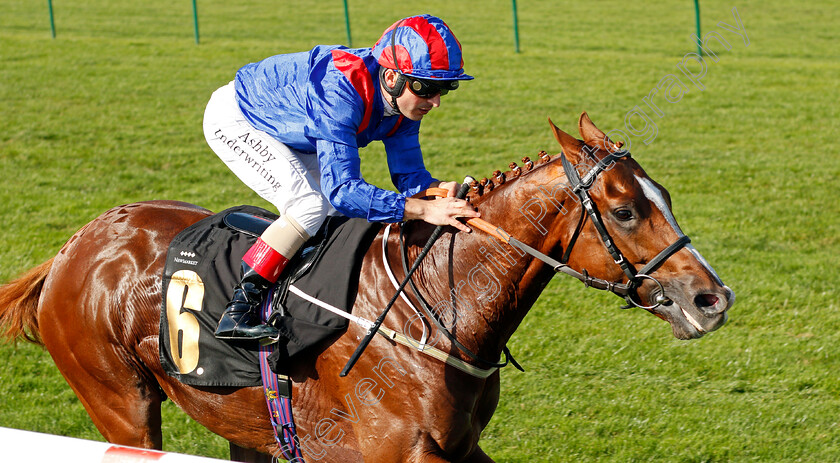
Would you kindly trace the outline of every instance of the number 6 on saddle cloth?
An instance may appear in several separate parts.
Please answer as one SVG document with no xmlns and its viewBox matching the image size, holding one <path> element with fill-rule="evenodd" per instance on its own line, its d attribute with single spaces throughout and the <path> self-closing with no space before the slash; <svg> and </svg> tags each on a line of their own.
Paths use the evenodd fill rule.
<svg viewBox="0 0 840 463">
<path fill-rule="evenodd" d="M 160 358 L 165 371 L 185 384 L 196 386 L 221 386 L 244 387 L 261 385 L 260 371 L 258 362 L 259 344 L 253 341 L 218 341 L 213 334 L 220 316 L 238 279 L 241 258 L 263 231 L 277 216 L 265 210 L 251 206 L 241 206 L 226 210 L 197 222 L 179 234 L 170 244 L 163 276 L 163 303 L 160 328 Z M 350 310 L 356 297 L 361 260 L 379 229 L 379 224 L 370 224 L 366 220 L 330 217 L 317 235 L 308 241 L 297 256 L 290 262 L 287 275 L 270 293 L 276 310 L 270 321 L 281 331 L 281 338 L 269 362 L 277 374 L 285 374 L 284 368 L 295 355 L 342 334 L 349 324 L 347 319 L 321 309 L 288 290 L 289 281 L 306 294 L 334 306 Z M 318 265 L 322 260 L 330 265 Z"/>
</svg>

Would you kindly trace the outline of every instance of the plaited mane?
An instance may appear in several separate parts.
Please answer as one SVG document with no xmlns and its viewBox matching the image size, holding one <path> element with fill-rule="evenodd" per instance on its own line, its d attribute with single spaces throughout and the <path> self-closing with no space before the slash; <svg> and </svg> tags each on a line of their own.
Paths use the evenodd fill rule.
<svg viewBox="0 0 840 463">
<path fill-rule="evenodd" d="M 545 151 L 539 151 L 536 163 L 526 156 L 521 159 L 523 164 L 521 167 L 512 161 L 508 166 L 510 170 L 503 173 L 499 170 L 495 170 L 489 179 L 485 177 L 478 181 L 474 181 L 470 183 L 470 191 L 468 195 L 468 200 L 474 203 L 483 198 L 486 194 L 491 193 L 495 189 L 528 173 L 549 163 L 553 160 L 558 157 L 560 153 L 554 155 L 550 155 Z M 608 139 L 606 141 L 612 144 L 612 150 L 619 150 L 624 144 L 623 140 L 616 143 Z"/>
<path fill-rule="evenodd" d="M 483 198 L 486 194 L 491 193 L 494 189 L 519 178 L 551 162 L 557 155 L 551 156 L 545 151 L 540 151 L 536 162 L 532 161 L 527 155 L 521 159 L 522 164 L 521 168 L 516 162 L 511 162 L 508 167 L 511 169 L 503 173 L 499 170 L 494 171 L 489 179 L 486 177 L 478 181 L 474 181 L 470 183 L 470 191 L 468 195 L 468 199 L 473 202 Z"/>
</svg>

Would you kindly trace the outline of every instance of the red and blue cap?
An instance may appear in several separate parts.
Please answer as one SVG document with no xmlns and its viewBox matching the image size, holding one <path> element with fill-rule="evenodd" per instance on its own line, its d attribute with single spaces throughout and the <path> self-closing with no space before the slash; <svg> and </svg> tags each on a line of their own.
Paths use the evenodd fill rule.
<svg viewBox="0 0 840 463">
<path fill-rule="evenodd" d="M 422 79 L 461 80 L 470 80 L 474 77 L 464 73 L 461 45 L 451 30 L 441 19 L 431 15 L 425 14 L 401 19 L 385 30 L 373 48 L 373 53 L 380 65 L 386 68 L 394 69 L 404 75 Z"/>
</svg>

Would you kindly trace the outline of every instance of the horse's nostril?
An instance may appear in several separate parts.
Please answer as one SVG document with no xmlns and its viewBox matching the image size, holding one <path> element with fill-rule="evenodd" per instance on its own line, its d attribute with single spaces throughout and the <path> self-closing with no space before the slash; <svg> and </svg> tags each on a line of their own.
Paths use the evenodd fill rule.
<svg viewBox="0 0 840 463">
<path fill-rule="evenodd" d="M 719 299 L 717 295 L 711 294 L 701 294 L 694 297 L 694 302 L 697 307 L 700 308 L 714 307 L 717 303 Z"/>
</svg>

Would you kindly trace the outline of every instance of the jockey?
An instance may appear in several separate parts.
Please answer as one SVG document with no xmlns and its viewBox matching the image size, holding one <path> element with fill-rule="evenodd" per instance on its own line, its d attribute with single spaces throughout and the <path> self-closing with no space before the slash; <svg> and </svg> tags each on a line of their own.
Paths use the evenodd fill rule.
<svg viewBox="0 0 840 463">
<path fill-rule="evenodd" d="M 278 208 L 280 214 L 243 257 L 241 279 L 219 323 L 215 336 L 222 339 L 259 339 L 278 336 L 276 328 L 260 324 L 257 309 L 269 287 L 276 282 L 287 263 L 307 239 L 316 234 L 328 215 L 342 215 L 383 222 L 419 219 L 435 225 L 450 225 L 468 233 L 470 229 L 456 219 L 480 215 L 466 201 L 455 198 L 458 183 L 437 181 L 425 168 L 418 138 L 420 122 L 424 115 L 440 105 L 441 96 L 458 88 L 459 81 L 474 78 L 464 73 L 460 44 L 444 21 L 429 14 L 404 18 L 387 29 L 373 48 L 350 49 L 340 46 L 318 46 L 307 52 L 274 56 L 240 68 L 233 81 L 214 92 L 204 114 L 204 133 L 210 147 L 245 184 Z M 400 193 L 372 186 L 361 177 L 359 149 L 374 140 L 383 140 L 392 181 Z M 428 201 L 410 197 L 431 186 L 449 190 L 449 196 Z"/>
</svg>

